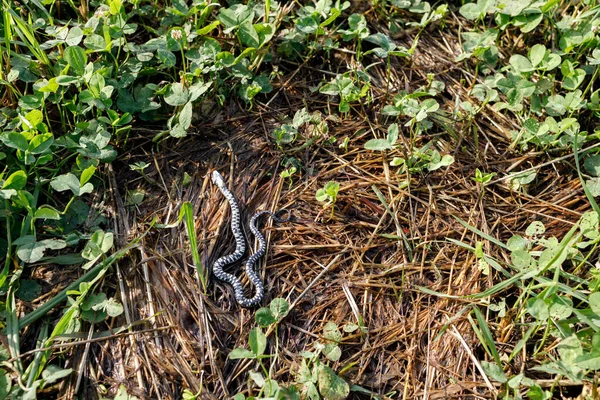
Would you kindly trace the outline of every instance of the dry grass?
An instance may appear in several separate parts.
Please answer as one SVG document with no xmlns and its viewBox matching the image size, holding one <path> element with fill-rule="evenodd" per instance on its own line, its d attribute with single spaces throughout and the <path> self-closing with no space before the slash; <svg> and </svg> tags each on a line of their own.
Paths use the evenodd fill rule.
<svg viewBox="0 0 600 400">
<path fill-rule="evenodd" d="M 484 276 L 473 253 L 445 240 L 450 237 L 473 245 L 479 239 L 457 222 L 456 216 L 501 241 L 522 230 L 533 220 L 542 220 L 551 234 L 561 237 L 588 207 L 577 178 L 563 165 L 571 160 L 555 161 L 541 153 L 523 154 L 511 151 L 509 133 L 515 122 L 487 107 L 473 122 L 454 125 L 455 135 L 437 125 L 425 142 L 436 136 L 439 151 L 453 154 L 457 161 L 450 168 L 411 176 L 408 188 L 400 185 L 408 178 L 389 166 L 390 155 L 363 150 L 365 140 L 382 136 L 389 122 L 377 112 L 386 101 L 385 64 L 371 68 L 373 104 L 358 106 L 342 121 L 329 120 L 329 137 L 351 138 L 347 153 L 321 136 L 308 148 L 293 153 L 305 168 L 291 186 L 279 177 L 283 155 L 268 136 L 283 115 L 290 116 L 305 105 L 327 117 L 338 108 L 327 97 L 311 93 L 308 88 L 321 82 L 324 68 L 335 73 L 334 66 L 313 62 L 296 69 L 288 64 L 286 74 L 295 78 L 275 89 L 276 97 L 267 104 L 257 103 L 250 112 L 232 105 L 219 111 L 207 106 L 197 121 L 197 134 L 182 141 L 151 145 L 148 132 L 138 131 L 132 138 L 135 150 L 114 163 L 114 171 L 107 171 L 114 190 L 105 200 L 115 208 L 114 223 L 123 243 L 145 231 L 154 217 L 164 224 L 175 222 L 182 202 L 192 202 L 203 266 L 209 268 L 217 258 L 232 251 L 234 244 L 229 227 L 229 205 L 209 180 L 210 171 L 217 168 L 229 181 L 246 221 L 255 210 L 290 208 L 295 221 L 268 228 L 268 257 L 258 267 L 266 283 L 265 305 L 274 297 L 285 297 L 296 306 L 279 328 L 280 353 L 273 376 L 281 382 L 292 382 L 302 351 L 310 348 L 328 320 L 339 324 L 363 320 L 368 332 L 344 336 L 342 361 L 332 367 L 337 371 L 348 366 L 342 377 L 381 395 L 396 391 L 392 398 L 490 398 L 497 389 L 481 375 L 477 361 L 486 357 L 466 317 L 470 301 L 427 295 L 417 288 L 421 286 L 456 297 L 481 292 L 492 285 L 494 276 Z M 202 392 L 201 399 L 223 399 L 248 389 L 246 373 L 254 363 L 226 359 L 232 348 L 245 346 L 254 313 L 237 307 L 231 289 L 212 278 L 204 295 L 192 262 L 184 224 L 168 229 L 153 229 L 105 283 L 105 291 L 112 285 L 126 307 L 125 316 L 95 330 L 108 330 L 131 323 L 129 331 L 67 349 L 73 367 L 88 378 L 81 385 L 85 398 L 93 398 L 100 383 L 112 392 L 123 383 L 130 393 L 143 398 L 179 399 L 184 388 Z M 452 112 L 456 99 L 465 99 L 476 78 L 453 60 L 457 52 L 456 33 L 451 28 L 442 33 L 432 31 L 422 36 L 411 66 L 395 60 L 390 93 L 423 85 L 429 72 L 446 84 L 444 111 Z M 484 191 L 472 180 L 476 168 L 498 174 L 496 178 L 545 163 L 526 192 L 510 191 L 506 180 L 498 179 Z M 520 329 L 509 316 L 498 323 L 489 321 L 501 353 L 512 351 Z M 334 216 L 315 199 L 315 191 L 331 179 L 342 184 Z M 138 207 L 124 206 L 126 190 L 145 190 L 146 200 Z M 127 167 L 138 160 L 152 164 L 146 171 L 151 184 Z M 503 260 L 509 257 L 487 242 L 485 251 Z M 339 69 L 345 69 L 352 54 L 338 53 Z M 531 367 L 518 360 L 513 364 L 516 371 Z M 75 381 L 65 386 L 64 396 L 71 396 Z M 188 186 L 182 186 L 185 171 L 193 178 Z M 372 188 L 381 191 L 391 215 Z M 413 38 L 409 34 L 399 40 L 410 44 Z M 478 127 L 478 144 L 474 141 L 473 126 Z M 405 236 L 407 241 L 391 239 L 389 235 Z M 510 296 L 510 290 L 495 296 Z"/>
</svg>

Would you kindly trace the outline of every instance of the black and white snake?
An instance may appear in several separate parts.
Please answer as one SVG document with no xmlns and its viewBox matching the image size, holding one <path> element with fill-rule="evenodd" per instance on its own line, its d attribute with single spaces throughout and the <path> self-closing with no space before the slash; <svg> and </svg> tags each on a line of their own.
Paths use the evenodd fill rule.
<svg viewBox="0 0 600 400">
<path fill-rule="evenodd" d="M 251 255 L 248 259 L 245 265 L 245 269 L 250 281 L 254 284 L 256 293 L 251 299 L 244 296 L 243 289 L 241 282 L 233 275 L 224 271 L 223 267 L 239 260 L 243 255 L 245 251 L 245 241 L 241 227 L 240 212 L 236 199 L 227 187 L 223 178 L 218 171 L 213 171 L 211 177 L 213 182 L 219 189 L 230 204 L 232 216 L 231 227 L 236 243 L 236 248 L 234 253 L 219 258 L 213 265 L 213 273 L 217 279 L 227 282 L 233 286 L 237 302 L 244 307 L 252 307 L 256 305 L 261 301 L 264 294 L 264 286 L 262 281 L 258 275 L 254 272 L 254 265 L 258 259 L 264 255 L 266 247 L 266 241 L 256 225 L 257 220 L 263 215 L 268 215 L 272 217 L 274 221 L 280 223 L 289 221 L 290 217 L 283 219 L 279 218 L 276 214 L 270 211 L 260 211 L 253 215 L 249 225 L 252 232 L 258 240 L 259 247 L 255 254 Z"/>
</svg>

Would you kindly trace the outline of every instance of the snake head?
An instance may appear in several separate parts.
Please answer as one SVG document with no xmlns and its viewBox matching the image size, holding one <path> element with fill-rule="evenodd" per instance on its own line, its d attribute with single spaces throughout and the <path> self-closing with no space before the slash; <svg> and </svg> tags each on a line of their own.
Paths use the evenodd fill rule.
<svg viewBox="0 0 600 400">
<path fill-rule="evenodd" d="M 226 186 L 225 182 L 223 178 L 219 172 L 215 170 L 215 171 L 212 172 L 211 176 L 212 182 L 216 185 L 221 189 L 226 188 Z"/>
</svg>

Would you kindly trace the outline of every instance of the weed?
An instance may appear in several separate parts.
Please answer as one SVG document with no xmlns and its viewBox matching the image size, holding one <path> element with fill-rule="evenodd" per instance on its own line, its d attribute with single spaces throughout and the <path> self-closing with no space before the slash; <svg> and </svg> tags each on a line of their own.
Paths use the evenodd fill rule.
<svg viewBox="0 0 600 400">
<path fill-rule="evenodd" d="M 316 195 L 316 199 L 321 202 L 325 202 L 331 205 L 331 214 L 330 218 L 333 218 L 334 215 L 335 205 L 340 187 L 339 183 L 333 181 L 329 181 L 323 188 L 317 190 Z"/>
</svg>

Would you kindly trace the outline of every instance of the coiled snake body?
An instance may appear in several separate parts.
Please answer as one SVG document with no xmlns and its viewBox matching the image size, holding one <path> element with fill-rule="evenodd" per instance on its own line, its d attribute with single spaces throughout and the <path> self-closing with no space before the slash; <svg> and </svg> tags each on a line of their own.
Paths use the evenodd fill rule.
<svg viewBox="0 0 600 400">
<path fill-rule="evenodd" d="M 255 295 L 251 298 L 244 297 L 243 288 L 241 282 L 233 275 L 224 271 L 223 267 L 239 260 L 243 255 L 245 251 L 245 241 L 241 227 L 240 212 L 235 198 L 227 187 L 223 178 L 218 171 L 213 171 L 211 177 L 213 182 L 219 189 L 230 204 L 232 216 L 231 227 L 236 243 L 236 248 L 234 253 L 219 258 L 213 265 L 213 272 L 216 278 L 231 284 L 234 289 L 236 301 L 243 307 L 252 307 L 256 305 L 261 301 L 264 294 L 264 286 L 262 281 L 258 275 L 254 272 L 254 265 L 258 259 L 264 255 L 266 247 L 266 242 L 263 236 L 256 226 L 256 221 L 263 215 L 268 215 L 275 221 L 279 223 L 286 222 L 291 218 L 280 219 L 276 214 L 270 211 L 260 211 L 253 215 L 250 221 L 250 229 L 257 239 L 259 243 L 259 247 L 255 254 L 250 256 L 245 265 L 245 270 L 250 280 L 255 286 Z"/>
</svg>

